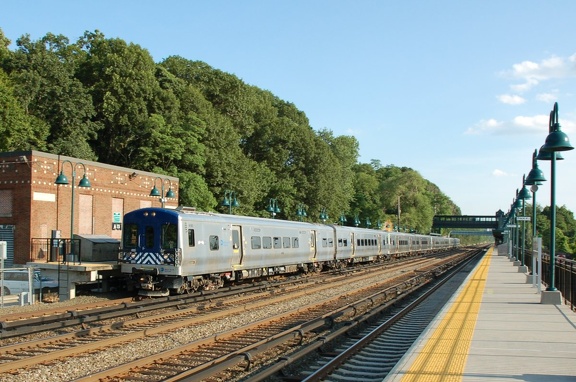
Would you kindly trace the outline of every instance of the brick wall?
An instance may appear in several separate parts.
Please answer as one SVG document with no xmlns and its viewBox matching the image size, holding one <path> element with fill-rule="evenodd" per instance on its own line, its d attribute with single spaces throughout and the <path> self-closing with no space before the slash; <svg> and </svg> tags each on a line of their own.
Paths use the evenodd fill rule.
<svg viewBox="0 0 576 382">
<path fill-rule="evenodd" d="M 166 199 L 165 207 L 174 209 L 178 204 L 178 178 L 126 168 L 34 151 L 0 154 L 0 190 L 11 190 L 13 201 L 13 212 L 11 217 L 0 217 L 0 225 L 14 225 L 14 264 L 24 264 L 30 260 L 47 261 L 35 253 L 31 253 L 31 238 L 50 238 L 53 230 L 60 230 L 62 238 L 70 238 L 72 187 L 72 172 L 75 171 L 74 188 L 74 233 L 104 235 L 120 238 L 121 221 L 123 214 L 146 205 L 161 207 L 160 198 L 148 196 L 154 185 L 161 191 L 163 182 L 165 194 L 171 186 L 176 198 Z M 61 170 L 68 179 L 69 185 L 56 185 L 55 181 Z M 85 173 L 91 185 L 88 189 L 77 186 Z"/>
</svg>

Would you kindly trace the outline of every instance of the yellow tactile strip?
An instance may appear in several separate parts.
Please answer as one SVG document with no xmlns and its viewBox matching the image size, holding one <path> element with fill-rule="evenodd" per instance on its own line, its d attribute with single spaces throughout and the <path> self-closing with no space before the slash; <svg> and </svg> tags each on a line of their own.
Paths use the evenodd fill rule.
<svg viewBox="0 0 576 382">
<path fill-rule="evenodd" d="M 491 248 L 486 254 L 481 262 L 436 329 L 426 343 L 423 349 L 402 379 L 403 382 L 415 381 L 419 382 L 426 381 L 461 381 L 463 374 L 482 299 L 493 250 Z"/>
</svg>

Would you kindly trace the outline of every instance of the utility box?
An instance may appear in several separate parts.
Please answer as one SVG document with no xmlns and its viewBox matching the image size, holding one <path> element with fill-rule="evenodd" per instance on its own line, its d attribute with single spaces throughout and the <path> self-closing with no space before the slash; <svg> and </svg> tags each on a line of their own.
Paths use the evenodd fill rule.
<svg viewBox="0 0 576 382">
<path fill-rule="evenodd" d="M 118 257 L 118 253 L 120 246 L 120 240 L 104 235 L 81 235 L 75 234 L 76 238 L 80 239 L 80 244 L 81 262 L 94 262 L 117 261 Z"/>
</svg>

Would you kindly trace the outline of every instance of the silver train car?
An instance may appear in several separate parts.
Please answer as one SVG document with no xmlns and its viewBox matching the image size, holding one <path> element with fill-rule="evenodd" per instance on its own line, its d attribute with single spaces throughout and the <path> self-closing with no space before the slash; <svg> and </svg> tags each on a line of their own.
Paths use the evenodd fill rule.
<svg viewBox="0 0 576 382">
<path fill-rule="evenodd" d="M 125 214 L 119 261 L 122 273 L 128 276 L 130 289 L 137 289 L 140 295 L 151 296 L 163 296 L 217 288 L 227 283 L 236 283 L 248 279 L 300 272 L 316 272 L 327 269 L 343 268 L 353 263 L 380 261 L 459 246 L 459 240 L 454 238 L 394 232 L 334 225 L 199 212 L 184 208 L 174 210 L 158 208 L 143 208 Z"/>
</svg>

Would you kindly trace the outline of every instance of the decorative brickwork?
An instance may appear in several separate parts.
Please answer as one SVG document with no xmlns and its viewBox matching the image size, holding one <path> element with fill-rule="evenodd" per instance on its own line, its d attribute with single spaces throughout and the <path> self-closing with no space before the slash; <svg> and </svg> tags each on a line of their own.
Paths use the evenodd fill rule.
<svg viewBox="0 0 576 382">
<path fill-rule="evenodd" d="M 146 206 L 162 206 L 161 200 L 157 197 L 148 196 L 153 187 L 161 188 L 163 183 L 165 193 L 170 186 L 176 197 L 165 200 L 165 208 L 177 207 L 179 186 L 178 178 L 73 158 L 34 151 L 22 152 L 0 153 L 0 194 L 2 207 L 0 217 L 0 226 L 14 226 L 14 243 L 13 264 L 24 264 L 29 261 L 48 261 L 31 252 L 31 239 L 50 238 L 53 230 L 59 230 L 62 238 L 70 238 L 71 211 L 74 210 L 74 234 L 86 234 L 105 235 L 115 238 L 120 238 L 122 215 L 127 212 Z M 56 185 L 55 181 L 61 171 L 68 178 L 68 185 Z M 85 173 L 91 186 L 87 188 L 78 186 Z M 74 191 L 74 208 L 70 205 Z"/>
</svg>

